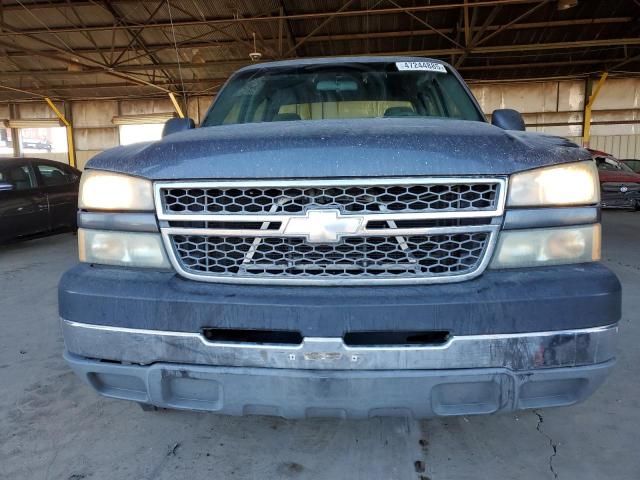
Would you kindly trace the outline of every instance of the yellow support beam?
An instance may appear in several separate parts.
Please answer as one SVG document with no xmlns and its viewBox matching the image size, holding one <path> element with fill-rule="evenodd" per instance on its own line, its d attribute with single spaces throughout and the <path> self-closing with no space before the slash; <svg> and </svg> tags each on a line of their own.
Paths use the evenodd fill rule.
<svg viewBox="0 0 640 480">
<path fill-rule="evenodd" d="M 62 112 L 57 108 L 50 98 L 46 97 L 44 99 L 51 109 L 65 126 L 67 131 L 67 139 L 68 149 L 69 163 L 72 167 L 76 168 L 76 161 L 75 148 L 73 138 L 73 128 L 70 122 L 66 118 Z"/>
<path fill-rule="evenodd" d="M 589 147 L 591 122 L 592 110 L 593 105 L 599 94 L 608 76 L 608 72 L 604 72 L 599 79 L 593 92 L 590 96 L 587 103 L 585 107 L 583 125 L 583 137 L 582 141 L 584 147 Z"/>
<path fill-rule="evenodd" d="M 179 103 L 176 98 L 173 92 L 169 92 L 168 94 L 172 102 L 177 113 L 180 118 L 185 118 L 184 114 L 181 108 Z"/>
</svg>

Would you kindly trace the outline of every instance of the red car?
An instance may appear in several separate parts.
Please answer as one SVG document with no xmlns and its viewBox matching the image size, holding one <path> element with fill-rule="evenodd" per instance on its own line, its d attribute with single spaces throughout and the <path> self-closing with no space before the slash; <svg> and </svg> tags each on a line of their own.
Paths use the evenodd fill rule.
<svg viewBox="0 0 640 480">
<path fill-rule="evenodd" d="M 607 153 L 595 150 L 590 150 L 597 164 L 601 189 L 601 203 L 603 208 L 630 208 L 636 210 L 640 210 L 640 175 L 626 165 Z"/>
<path fill-rule="evenodd" d="M 634 159 L 625 159 L 620 161 L 637 173 L 640 173 L 640 160 Z"/>
</svg>

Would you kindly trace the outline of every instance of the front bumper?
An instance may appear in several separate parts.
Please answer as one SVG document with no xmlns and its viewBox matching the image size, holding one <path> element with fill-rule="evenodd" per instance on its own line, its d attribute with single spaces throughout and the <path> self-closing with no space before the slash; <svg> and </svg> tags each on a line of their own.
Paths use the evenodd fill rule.
<svg viewBox="0 0 640 480">
<path fill-rule="evenodd" d="M 626 192 L 614 191 L 607 191 L 603 190 L 601 196 L 601 206 L 604 208 L 618 208 L 633 209 L 640 205 L 640 190 L 635 189 Z"/>
<path fill-rule="evenodd" d="M 515 371 L 544 368 L 572 367 L 605 362 L 614 359 L 617 333 L 617 325 L 575 330 L 510 334 L 452 336 L 442 345 L 415 345 L 348 346 L 341 338 L 305 338 L 300 345 L 264 344 L 241 342 L 210 342 L 202 334 L 99 326 L 62 320 L 62 330 L 67 350 L 75 355 L 88 358 L 144 365 L 162 362 L 212 366 L 249 367 L 281 369 L 360 370 L 424 370 L 486 368 L 507 368 Z"/>
<path fill-rule="evenodd" d="M 97 267 L 81 264 L 64 274 L 59 285 L 59 315 L 69 321 L 112 327 L 192 333 L 200 333 L 205 328 L 293 331 L 304 337 L 341 338 L 349 332 L 372 331 L 447 331 L 453 336 L 499 334 L 582 329 L 614 324 L 620 319 L 621 287 L 616 275 L 599 263 L 550 267 L 504 270 L 487 270 L 479 277 L 465 282 L 437 285 L 416 285 L 336 288 L 311 286 L 299 287 L 218 284 L 185 280 L 172 272 L 158 272 L 112 267 Z"/>
<path fill-rule="evenodd" d="M 233 415 L 266 415 L 294 418 L 318 417 L 363 418 L 378 416 L 408 416 L 416 418 L 440 416 L 486 414 L 524 409 L 571 405 L 586 399 L 603 383 L 613 365 L 613 361 L 590 366 L 514 372 L 507 369 L 365 371 L 301 370 L 230 367 L 214 367 L 158 363 L 150 366 L 135 366 L 92 361 L 66 353 L 65 358 L 75 372 L 102 395 L 167 408 L 207 411 Z"/>
<path fill-rule="evenodd" d="M 213 343 L 196 334 L 99 327 L 62 320 L 67 362 L 79 376 L 103 395 L 171 408 L 203 410 L 236 415 L 261 414 L 297 418 L 324 416 L 359 418 L 374 416 L 400 415 L 420 418 L 441 415 L 483 414 L 521 409 L 568 405 L 584 400 L 603 382 L 614 363 L 617 326 L 611 326 L 570 331 L 521 334 L 466 336 L 452 338 L 444 345 L 416 347 L 348 347 L 338 338 L 310 338 L 298 346 Z"/>
<path fill-rule="evenodd" d="M 322 287 L 252 286 L 209 284 L 184 280 L 171 273 L 79 265 L 65 274 L 60 284 L 60 314 L 70 367 L 101 394 L 164 407 L 203 410 L 229 414 L 267 414 L 295 418 L 311 416 L 364 417 L 376 415 L 411 415 L 416 417 L 482 413 L 573 404 L 586 398 L 602 383 L 615 360 L 616 324 L 620 317 L 620 285 L 616 277 L 601 264 L 588 264 L 487 272 L 471 281 L 439 285 L 332 288 Z M 349 346 L 343 341 L 351 332 L 443 331 L 449 334 L 444 344 L 417 346 Z M 253 343 L 211 342 L 202 335 L 206 328 L 295 331 L 304 339 L 300 345 L 268 345 Z"/>
</svg>

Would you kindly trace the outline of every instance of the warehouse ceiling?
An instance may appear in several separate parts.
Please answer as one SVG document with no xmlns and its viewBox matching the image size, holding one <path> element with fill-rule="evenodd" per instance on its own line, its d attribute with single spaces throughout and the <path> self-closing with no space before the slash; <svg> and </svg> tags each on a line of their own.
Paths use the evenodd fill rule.
<svg viewBox="0 0 640 480">
<path fill-rule="evenodd" d="M 374 54 L 427 56 L 444 60 L 456 66 L 468 81 L 596 76 L 601 71 L 624 75 L 640 75 L 640 0 L 458 0 L 454 1 L 378 0 L 147 0 L 106 0 L 84 1 L 58 0 L 3 0 L 0 5 L 0 102 L 34 99 L 43 96 L 61 99 L 148 97 L 174 93 L 190 95 L 213 95 L 232 71 L 251 62 L 250 53 L 259 52 L 261 61 L 321 56 Z"/>
</svg>

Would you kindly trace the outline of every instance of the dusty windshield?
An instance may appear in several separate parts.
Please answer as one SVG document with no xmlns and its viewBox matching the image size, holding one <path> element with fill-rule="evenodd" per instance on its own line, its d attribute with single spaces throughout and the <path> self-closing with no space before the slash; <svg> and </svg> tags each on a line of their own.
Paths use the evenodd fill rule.
<svg viewBox="0 0 640 480">
<path fill-rule="evenodd" d="M 433 62 L 394 62 L 390 63 L 351 63 L 278 68 L 274 67 L 247 71 L 235 76 L 226 86 L 203 122 L 202 126 L 245 123 L 281 121 L 298 121 L 387 117 L 435 117 L 477 121 L 484 121 L 482 115 L 457 77 L 441 64 Z"/>
</svg>

